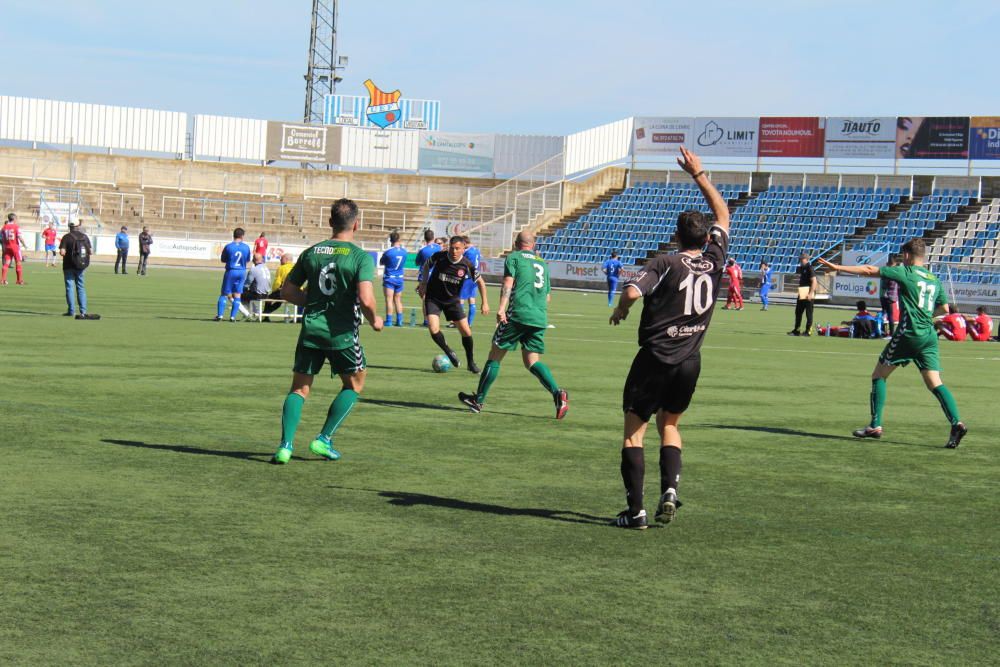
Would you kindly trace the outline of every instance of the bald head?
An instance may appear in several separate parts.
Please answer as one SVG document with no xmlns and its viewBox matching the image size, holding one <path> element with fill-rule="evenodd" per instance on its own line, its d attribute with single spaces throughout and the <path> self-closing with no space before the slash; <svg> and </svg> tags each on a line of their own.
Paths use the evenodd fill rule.
<svg viewBox="0 0 1000 667">
<path fill-rule="evenodd" d="M 528 231 L 520 231 L 517 236 L 515 242 L 518 249 L 527 250 L 532 250 L 536 241 L 535 233 Z"/>
</svg>

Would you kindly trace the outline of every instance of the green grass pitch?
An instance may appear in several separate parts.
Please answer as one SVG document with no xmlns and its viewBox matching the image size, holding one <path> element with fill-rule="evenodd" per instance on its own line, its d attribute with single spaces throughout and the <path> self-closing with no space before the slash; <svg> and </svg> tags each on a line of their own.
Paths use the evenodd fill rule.
<svg viewBox="0 0 1000 667">
<path fill-rule="evenodd" d="M 635 349 L 637 312 L 620 328 L 609 327 L 602 295 L 555 292 L 546 360 L 572 400 L 567 420 L 555 422 L 550 399 L 514 356 L 508 358 L 482 415 L 469 414 L 455 398 L 476 383 L 465 369 L 441 375 L 429 371 L 436 349 L 421 328 L 362 333 L 371 369 L 366 390 L 335 442 L 345 457 L 338 463 L 320 461 L 307 452 L 338 386 L 327 375 L 317 379 L 289 466 L 271 466 L 297 329 L 289 324 L 211 323 L 221 272 L 152 269 L 148 278 L 114 276 L 108 265 L 94 265 L 87 275 L 93 323 L 66 319 L 60 271 L 32 263 L 24 287 L 0 287 L 3 387 L 0 397 L 0 663 L 61 665 L 374 664 L 995 664 L 1000 646 L 1000 489 L 999 344 L 941 344 L 945 375 L 972 432 L 957 451 L 942 450 L 948 430 L 940 409 L 911 367 L 891 378 L 883 441 L 854 441 L 849 431 L 866 423 L 870 372 L 881 342 L 789 338 L 791 309 L 717 311 L 706 342 L 699 390 L 684 423 L 683 507 L 672 526 L 631 533 L 605 525 L 624 505 L 619 472 L 621 386 Z M 655 441 L 648 437 L 647 510 L 653 511 L 658 487 Z M 479 361 L 484 361 L 494 319 L 482 316 L 475 324 Z M 820 311 L 817 323 L 840 320 L 844 311 Z"/>
</svg>

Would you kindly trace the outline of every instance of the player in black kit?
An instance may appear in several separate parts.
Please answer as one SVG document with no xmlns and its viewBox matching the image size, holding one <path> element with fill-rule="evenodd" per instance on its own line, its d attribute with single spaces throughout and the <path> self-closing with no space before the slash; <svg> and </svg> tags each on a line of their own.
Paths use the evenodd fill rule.
<svg viewBox="0 0 1000 667">
<path fill-rule="evenodd" d="M 463 257 L 466 245 L 461 237 L 455 236 L 450 239 L 448 250 L 435 253 L 428 260 L 421 273 L 421 281 L 417 289 L 424 300 L 425 313 L 431 338 L 445 353 L 456 368 L 460 365 L 457 355 L 448 345 L 440 329 L 440 315 L 444 315 L 449 322 L 454 322 L 461 335 L 467 359 L 467 367 L 470 372 L 479 373 L 480 369 L 474 361 L 472 332 L 461 304 L 461 287 L 467 277 L 477 284 L 481 299 L 483 314 L 489 314 L 485 282 L 478 271 L 469 260 Z"/>
<path fill-rule="evenodd" d="M 714 310 L 726 261 L 729 239 L 730 216 L 726 202 L 709 180 L 697 156 L 681 146 L 680 166 L 694 179 L 715 216 L 713 224 L 702 211 L 691 210 L 680 213 L 677 223 L 677 238 L 680 249 L 676 254 L 661 254 L 648 261 L 643 268 L 626 286 L 610 321 L 615 325 L 626 319 L 633 304 L 643 297 L 644 303 L 639 328 L 639 351 L 633 362 L 623 391 L 624 439 L 621 454 L 621 474 L 625 486 L 628 508 L 617 516 L 615 526 L 644 530 L 648 524 L 643 502 L 644 464 L 643 440 L 649 419 L 655 414 L 660 441 L 660 498 L 655 515 L 657 522 L 666 523 L 672 521 L 680 504 L 677 494 L 681 468 L 681 438 L 678 428 L 679 420 L 690 404 L 700 372 L 700 349 Z"/>
</svg>

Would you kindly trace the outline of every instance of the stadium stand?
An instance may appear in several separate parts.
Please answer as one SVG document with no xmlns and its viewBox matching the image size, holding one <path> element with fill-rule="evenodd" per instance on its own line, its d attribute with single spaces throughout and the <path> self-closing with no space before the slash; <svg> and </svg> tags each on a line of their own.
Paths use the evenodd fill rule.
<svg viewBox="0 0 1000 667">
<path fill-rule="evenodd" d="M 934 241 L 929 250 L 929 260 L 932 266 L 944 264 L 958 264 L 962 267 L 950 270 L 950 278 L 959 282 L 1000 285 L 1000 273 L 995 268 L 1000 258 L 1000 199 L 990 199 L 983 202 L 981 209 Z"/>
<path fill-rule="evenodd" d="M 905 210 L 901 210 L 895 218 L 887 220 L 887 224 L 865 237 L 855 244 L 855 249 L 874 251 L 896 248 L 908 239 L 916 237 L 925 237 L 930 239 L 937 235 L 946 233 L 950 227 L 957 226 L 962 219 L 968 216 L 975 193 L 971 191 L 943 189 L 925 197 L 913 197 Z"/>
</svg>

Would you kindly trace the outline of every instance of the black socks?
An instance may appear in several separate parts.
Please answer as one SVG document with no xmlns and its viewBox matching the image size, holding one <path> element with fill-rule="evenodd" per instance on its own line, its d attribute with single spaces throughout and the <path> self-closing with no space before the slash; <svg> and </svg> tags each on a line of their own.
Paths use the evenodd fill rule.
<svg viewBox="0 0 1000 667">
<path fill-rule="evenodd" d="M 644 452 L 642 447 L 626 447 L 621 450 L 621 474 L 625 489 L 630 514 L 634 516 L 643 508 L 644 463 Z"/>
<path fill-rule="evenodd" d="M 661 487 L 661 494 L 672 488 L 676 491 L 678 490 L 681 468 L 681 448 L 670 445 L 665 445 L 660 448 L 660 458 L 659 463 L 660 467 Z"/>
</svg>

